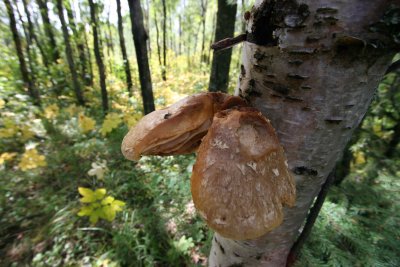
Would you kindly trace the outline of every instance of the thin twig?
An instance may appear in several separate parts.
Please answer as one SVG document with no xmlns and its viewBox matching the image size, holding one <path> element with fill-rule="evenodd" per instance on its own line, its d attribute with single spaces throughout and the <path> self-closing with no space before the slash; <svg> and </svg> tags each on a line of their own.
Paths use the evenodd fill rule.
<svg viewBox="0 0 400 267">
<path fill-rule="evenodd" d="M 246 41 L 247 37 L 247 33 L 243 33 L 235 37 L 230 38 L 226 38 L 222 40 L 216 42 L 211 45 L 211 50 L 212 48 L 215 52 L 216 51 L 227 49 L 236 45 L 244 41 Z"/>
<path fill-rule="evenodd" d="M 311 232 L 313 226 L 316 220 L 324 202 L 327 194 L 330 187 L 333 183 L 335 179 L 335 168 L 328 176 L 326 181 L 322 186 L 313 206 L 310 210 L 305 223 L 303 230 L 292 247 L 288 257 L 286 266 L 288 267 L 292 266 L 295 262 L 298 256 L 300 251 Z"/>
<path fill-rule="evenodd" d="M 400 60 L 396 60 L 398 61 L 393 62 L 388 68 L 385 74 L 385 75 L 391 73 L 391 72 L 395 72 L 399 70 L 400 68 Z"/>
</svg>

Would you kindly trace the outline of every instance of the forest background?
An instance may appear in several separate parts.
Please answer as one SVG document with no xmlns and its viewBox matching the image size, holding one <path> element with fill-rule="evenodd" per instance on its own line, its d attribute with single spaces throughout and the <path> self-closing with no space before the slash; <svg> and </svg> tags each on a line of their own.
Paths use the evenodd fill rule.
<svg viewBox="0 0 400 267">
<path fill-rule="evenodd" d="M 170 157 L 145 157 L 134 163 L 125 160 L 120 152 L 120 143 L 127 131 L 146 113 L 169 105 L 185 96 L 210 89 L 233 93 L 240 71 L 241 45 L 222 51 L 213 52 L 209 46 L 219 39 L 217 11 L 226 1 L 190 0 L 142 0 L 143 29 L 141 41 L 147 51 L 146 55 L 136 52 L 132 31 L 139 30 L 132 26 L 131 15 L 139 10 L 126 1 L 36 0 L 5 0 L 0 3 L 0 113 L 0 264 L 17 266 L 25 264 L 36 266 L 189 266 L 204 265 L 210 248 L 211 232 L 196 214 L 190 195 L 190 174 L 195 159 L 193 155 Z M 367 114 L 337 166 L 335 180 L 296 266 L 400 266 L 400 235 L 398 229 L 400 213 L 399 176 L 400 109 L 399 74 L 394 71 L 386 75 Z M 224 10 L 233 18 L 221 20 L 231 25 L 233 36 L 245 32 L 245 12 L 251 9 L 252 2 L 230 1 Z M 148 56 L 149 72 L 139 76 L 139 65 L 144 63 L 143 56 Z M 224 65 L 226 76 L 212 70 L 212 65 Z M 146 84 L 140 79 L 151 75 Z M 219 25 L 224 29 L 229 29 L 229 25 Z M 117 16 L 120 3 L 121 17 Z"/>
</svg>

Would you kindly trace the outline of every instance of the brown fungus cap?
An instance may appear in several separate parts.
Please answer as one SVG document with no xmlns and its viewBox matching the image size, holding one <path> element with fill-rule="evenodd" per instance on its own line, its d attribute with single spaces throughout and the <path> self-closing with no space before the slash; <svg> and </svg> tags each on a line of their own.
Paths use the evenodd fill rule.
<svg viewBox="0 0 400 267">
<path fill-rule="evenodd" d="M 198 153 L 191 180 L 191 189 L 194 203 L 197 210 L 211 228 L 226 238 L 240 240 L 257 238 L 265 234 L 281 224 L 283 218 L 282 205 L 293 206 L 295 202 L 295 182 L 288 170 L 284 153 L 273 128 L 268 120 L 256 109 L 242 107 L 219 112 L 215 115 L 213 123 L 199 148 Z"/>
<path fill-rule="evenodd" d="M 138 160 L 141 155 L 171 155 L 193 153 L 198 147 L 202 139 L 210 127 L 215 113 L 221 110 L 235 106 L 243 106 L 247 104 L 241 98 L 221 93 L 200 93 L 185 98 L 164 109 L 155 111 L 143 117 L 128 133 L 124 138 L 121 148 L 122 152 L 127 159 L 134 160 Z"/>
</svg>

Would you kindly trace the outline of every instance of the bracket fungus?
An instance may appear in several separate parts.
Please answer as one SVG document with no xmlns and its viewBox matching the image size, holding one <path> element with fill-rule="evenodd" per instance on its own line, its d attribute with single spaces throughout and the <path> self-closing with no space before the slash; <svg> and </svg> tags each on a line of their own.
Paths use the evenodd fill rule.
<svg viewBox="0 0 400 267">
<path fill-rule="evenodd" d="M 234 106 L 242 106 L 246 105 L 245 101 L 238 97 L 220 93 L 200 93 L 185 98 L 179 101 L 167 108 L 155 111 L 145 116 L 139 121 L 137 125 L 130 130 L 123 140 L 121 150 L 125 157 L 130 160 L 138 160 L 141 155 L 172 155 L 192 153 L 198 148 L 202 139 L 210 127 L 215 113 L 221 110 Z"/>
<path fill-rule="evenodd" d="M 196 209 L 210 227 L 224 237 L 239 240 L 258 238 L 280 225 L 283 219 L 283 205 L 293 206 L 295 202 L 296 192 L 294 180 L 288 169 L 284 152 L 275 132 L 269 121 L 256 109 L 247 106 L 244 100 L 238 97 L 220 93 L 200 93 L 186 98 L 165 109 L 153 112 L 145 116 L 125 137 L 122 144 L 122 152 L 127 159 L 136 160 L 142 155 L 169 155 L 190 153 L 199 149 L 191 178 L 191 192 Z"/>
<path fill-rule="evenodd" d="M 198 152 L 197 159 L 193 169 L 191 184 L 192 195 L 195 206 L 208 225 L 222 236 L 236 240 L 253 239 L 261 236 L 281 224 L 283 219 L 282 204 L 293 206 L 295 201 L 295 187 L 294 180 L 287 168 L 284 152 L 270 123 L 259 111 L 253 108 L 244 107 L 222 111 L 215 115 L 213 124 L 204 138 Z"/>
</svg>

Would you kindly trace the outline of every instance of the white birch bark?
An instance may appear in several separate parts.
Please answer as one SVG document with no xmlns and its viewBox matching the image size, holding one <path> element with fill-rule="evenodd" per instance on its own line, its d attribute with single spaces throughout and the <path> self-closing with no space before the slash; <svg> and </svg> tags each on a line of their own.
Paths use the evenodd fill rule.
<svg viewBox="0 0 400 267">
<path fill-rule="evenodd" d="M 285 266 L 288 253 L 298 234 L 313 201 L 330 172 L 339 158 L 352 134 L 366 112 L 379 82 L 382 78 L 394 54 L 390 49 L 375 48 L 369 43 L 376 38 L 387 38 L 367 30 L 371 23 L 378 21 L 391 4 L 400 1 L 358 0 L 306 0 L 299 2 L 266 0 L 269 5 L 286 2 L 291 9 L 277 10 L 272 16 L 277 16 L 278 26 L 275 31 L 276 45 L 261 45 L 249 42 L 244 43 L 241 74 L 236 93 L 246 98 L 267 117 L 275 128 L 287 155 L 289 167 L 295 174 L 297 193 L 296 207 L 284 209 L 285 216 L 282 225 L 266 235 L 256 240 L 238 241 L 227 239 L 215 233 L 209 258 L 209 266 Z M 259 0 L 253 8 L 247 30 L 252 33 L 255 15 L 258 9 L 267 10 L 264 1 Z M 279 11 L 283 14 L 279 20 Z"/>
</svg>

